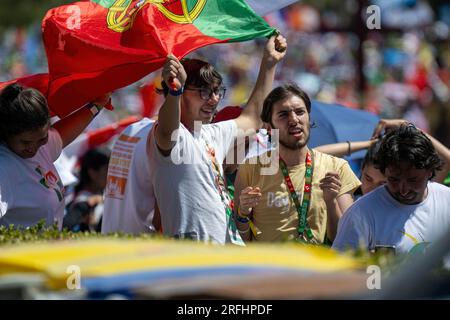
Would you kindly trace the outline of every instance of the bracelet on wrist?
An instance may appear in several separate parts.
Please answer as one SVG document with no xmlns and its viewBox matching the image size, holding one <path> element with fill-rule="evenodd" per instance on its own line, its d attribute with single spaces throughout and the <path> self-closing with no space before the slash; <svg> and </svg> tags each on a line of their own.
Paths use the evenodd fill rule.
<svg viewBox="0 0 450 320">
<path fill-rule="evenodd" d="M 245 233 L 249 232 L 250 228 L 250 226 L 248 227 L 244 230 L 242 230 L 238 229 L 239 233 Z"/>
<path fill-rule="evenodd" d="M 103 107 L 91 102 L 90 101 L 85 107 L 90 110 L 91 114 L 92 112 L 93 117 L 96 117 L 102 109 Z"/>
<path fill-rule="evenodd" d="M 177 96 L 181 95 L 184 91 L 184 87 L 182 87 L 178 90 L 175 90 L 169 89 L 169 94 L 173 96 Z"/>
<path fill-rule="evenodd" d="M 235 214 L 235 217 L 236 221 L 237 221 L 241 223 L 245 224 L 249 223 L 250 219 L 247 217 L 242 216 L 238 214 Z"/>
</svg>

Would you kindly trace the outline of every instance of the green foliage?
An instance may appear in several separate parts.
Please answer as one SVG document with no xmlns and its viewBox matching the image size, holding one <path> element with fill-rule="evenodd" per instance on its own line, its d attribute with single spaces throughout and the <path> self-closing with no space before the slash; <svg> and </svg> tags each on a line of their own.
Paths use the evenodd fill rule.
<svg viewBox="0 0 450 320">
<path fill-rule="evenodd" d="M 56 224 L 50 227 L 46 226 L 44 221 L 41 221 L 34 226 L 23 229 L 15 228 L 13 224 L 8 227 L 0 226 L 0 245 L 44 241 L 66 240 L 87 239 L 103 239 L 107 238 L 136 239 L 149 239 L 162 238 L 162 236 L 158 235 L 145 234 L 138 236 L 122 233 L 114 233 L 105 235 L 93 232 L 81 232 L 75 233 L 67 230 L 59 231 Z"/>
</svg>

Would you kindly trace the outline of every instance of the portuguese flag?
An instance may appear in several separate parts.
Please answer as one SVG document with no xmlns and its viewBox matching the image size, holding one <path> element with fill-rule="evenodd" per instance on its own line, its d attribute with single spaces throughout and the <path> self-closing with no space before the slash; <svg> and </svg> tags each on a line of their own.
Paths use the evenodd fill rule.
<svg viewBox="0 0 450 320">
<path fill-rule="evenodd" d="M 16 83 L 21 85 L 25 87 L 30 87 L 39 90 L 43 95 L 47 97 L 48 90 L 49 76 L 47 73 L 42 73 L 40 74 L 35 74 L 26 76 L 9 81 L 5 82 L 0 82 L 0 91 L 5 87 L 11 84 Z"/>
<path fill-rule="evenodd" d="M 163 66 L 168 54 L 172 53 L 179 58 L 199 48 L 210 44 L 240 41 L 269 36 L 275 31 L 242 0 L 93 0 L 77 2 L 52 9 L 46 14 L 42 25 L 44 42 L 47 55 L 50 75 L 48 93 L 49 106 L 62 118 L 96 97 L 132 83 Z"/>
</svg>

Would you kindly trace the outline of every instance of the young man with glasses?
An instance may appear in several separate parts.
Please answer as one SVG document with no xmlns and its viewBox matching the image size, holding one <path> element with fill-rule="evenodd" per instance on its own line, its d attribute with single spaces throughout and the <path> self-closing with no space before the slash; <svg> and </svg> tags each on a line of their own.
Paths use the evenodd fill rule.
<svg viewBox="0 0 450 320">
<path fill-rule="evenodd" d="M 272 87 L 277 63 L 284 57 L 287 45 L 283 36 L 279 35 L 270 38 L 266 44 L 257 81 L 243 112 L 237 119 L 210 125 L 220 100 L 225 96 L 225 88 L 222 82 L 222 77 L 209 63 L 195 59 L 185 59 L 180 61 L 172 55 L 168 56 L 162 72 L 162 86 L 166 99 L 159 112 L 158 121 L 135 129 L 135 133 L 139 135 L 140 153 L 145 148 L 145 157 L 133 153 L 128 175 L 125 182 L 123 200 L 129 202 L 133 210 L 116 201 L 113 209 L 115 214 L 107 213 L 108 189 L 106 194 L 104 224 L 113 226 L 102 231 L 129 231 L 133 229 L 135 233 L 153 229 L 151 222 L 156 199 L 159 207 L 162 229 L 165 235 L 177 238 L 186 238 L 223 244 L 227 242 L 243 244 L 231 218 L 232 210 L 223 177 L 222 162 L 239 133 L 252 129 L 256 131 L 262 124 L 259 116 L 264 99 Z M 123 225 L 133 224 L 133 228 L 126 230 Z M 118 190 L 117 183 L 112 184 L 112 191 Z M 139 162 L 140 170 L 133 166 Z"/>
<path fill-rule="evenodd" d="M 274 36 L 269 39 L 265 48 L 257 81 L 243 112 L 237 119 L 210 125 L 217 107 L 225 92 L 221 75 L 208 63 L 198 60 L 186 60 L 181 62 L 173 56 L 169 56 L 162 72 L 163 83 L 166 99 L 159 112 L 159 117 L 147 143 L 155 195 L 160 209 L 162 228 L 165 234 L 178 238 L 185 238 L 222 244 L 229 242 L 243 244 L 233 222 L 231 205 L 223 177 L 222 163 L 239 132 L 244 132 L 250 129 L 257 130 L 262 125 L 259 116 L 264 98 L 271 89 L 275 74 L 276 64 L 285 56 L 286 40 L 281 36 Z"/>
</svg>

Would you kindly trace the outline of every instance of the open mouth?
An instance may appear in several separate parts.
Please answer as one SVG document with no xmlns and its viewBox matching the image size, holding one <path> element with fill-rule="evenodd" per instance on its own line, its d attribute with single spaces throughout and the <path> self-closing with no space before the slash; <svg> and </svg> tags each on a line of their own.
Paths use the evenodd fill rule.
<svg viewBox="0 0 450 320">
<path fill-rule="evenodd" d="M 303 134 L 303 130 L 299 128 L 295 127 L 291 128 L 289 128 L 288 133 L 293 136 L 296 137 L 301 137 Z"/>
</svg>

